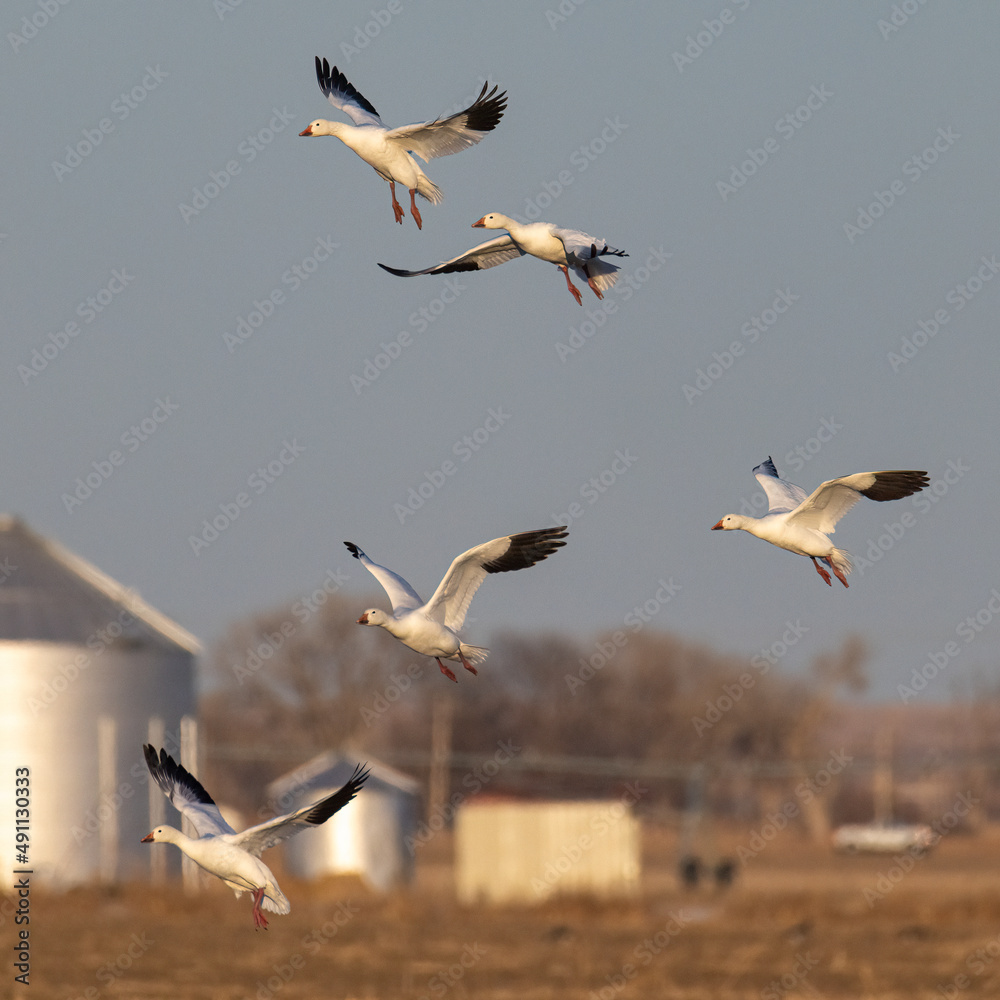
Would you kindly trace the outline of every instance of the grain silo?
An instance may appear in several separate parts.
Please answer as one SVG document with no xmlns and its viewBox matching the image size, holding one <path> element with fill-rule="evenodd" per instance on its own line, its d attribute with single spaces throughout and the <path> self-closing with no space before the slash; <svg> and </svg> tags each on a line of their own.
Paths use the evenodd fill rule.
<svg viewBox="0 0 1000 1000">
<path fill-rule="evenodd" d="M 329 821 L 314 830 L 308 830 L 283 844 L 285 867 L 299 878 L 314 878 L 330 874 L 357 874 L 371 887 L 385 892 L 412 879 L 414 856 L 411 847 L 416 830 L 419 799 L 419 783 L 413 779 L 363 753 L 327 751 L 271 783 L 267 789 L 269 809 L 276 813 L 289 812 L 322 798 L 340 788 L 351 776 L 357 763 L 366 763 L 371 775 L 351 805 L 333 815 Z"/>
<path fill-rule="evenodd" d="M 18 802 L 13 778 L 18 768 L 28 768 L 29 834 L 26 866 L 48 884 L 67 886 L 87 881 L 145 877 L 165 864 L 139 840 L 149 831 L 151 810 L 161 815 L 166 802 L 154 785 L 152 795 L 140 744 L 151 738 L 177 756 L 182 718 L 195 712 L 194 663 L 199 646 L 192 635 L 145 603 L 136 594 L 53 541 L 33 533 L 19 518 L 0 516 L 0 675 L 7 694 L 0 698 L 0 775 L 0 828 L 5 830 L 3 857 L 7 871 L 19 866 L 12 835 Z"/>
</svg>

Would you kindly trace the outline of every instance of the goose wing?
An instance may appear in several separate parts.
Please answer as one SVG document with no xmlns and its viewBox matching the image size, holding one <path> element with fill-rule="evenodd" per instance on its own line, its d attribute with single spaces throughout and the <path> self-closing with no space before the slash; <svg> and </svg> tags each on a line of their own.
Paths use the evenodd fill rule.
<svg viewBox="0 0 1000 1000">
<path fill-rule="evenodd" d="M 517 570 L 529 567 L 544 559 L 566 543 L 562 540 L 569 534 L 564 526 L 554 528 L 534 530 L 497 538 L 472 548 L 455 558 L 425 609 L 428 615 L 454 631 L 462 628 L 470 602 L 487 574 Z"/>
<path fill-rule="evenodd" d="M 215 802 L 196 778 L 162 749 L 158 752 L 150 745 L 143 745 L 146 763 L 151 775 L 177 810 L 190 820 L 201 837 L 235 833 L 233 829 L 223 818 Z"/>
<path fill-rule="evenodd" d="M 321 90 L 333 106 L 350 117 L 355 125 L 373 125 L 384 129 L 382 121 L 373 105 L 357 90 L 335 66 L 331 67 L 326 58 L 321 59 L 317 56 L 315 60 L 317 80 Z"/>
<path fill-rule="evenodd" d="M 358 546 L 351 542 L 344 542 L 346 546 L 354 557 L 359 560 L 381 585 L 390 599 L 394 614 L 401 610 L 412 610 L 422 606 L 423 602 L 407 581 L 392 571 L 371 561 L 364 552 Z"/>
</svg>

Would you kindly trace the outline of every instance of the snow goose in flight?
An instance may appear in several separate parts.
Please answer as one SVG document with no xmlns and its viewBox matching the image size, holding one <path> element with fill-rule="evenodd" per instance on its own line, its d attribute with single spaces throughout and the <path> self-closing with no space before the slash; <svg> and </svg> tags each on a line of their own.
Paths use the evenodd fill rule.
<svg viewBox="0 0 1000 1000">
<path fill-rule="evenodd" d="M 526 254 L 554 264 L 564 273 L 569 291 L 582 306 L 581 295 L 568 276 L 570 267 L 587 283 L 597 297 L 603 299 L 603 293 L 614 285 L 619 267 L 601 259 L 604 255 L 629 256 L 625 252 L 608 246 L 606 242 L 579 231 L 567 229 L 541 222 L 522 224 L 500 213 L 489 213 L 472 224 L 473 228 L 506 229 L 507 234 L 481 244 L 450 260 L 422 270 L 410 271 L 392 268 L 380 263 L 380 267 L 396 276 L 411 276 L 487 269 Z"/>
<path fill-rule="evenodd" d="M 430 600 L 424 603 L 407 581 L 392 571 L 375 563 L 353 542 L 344 543 L 354 557 L 361 562 L 384 588 L 392 604 L 392 615 L 378 609 L 369 609 L 357 620 L 358 624 L 382 627 L 414 651 L 435 658 L 443 674 L 453 681 L 458 679 L 444 663 L 442 658 L 461 662 L 466 669 L 476 674 L 474 665 L 487 657 L 489 650 L 461 642 L 456 633 L 462 628 L 470 602 L 487 574 L 518 570 L 532 566 L 546 558 L 565 544 L 566 526 L 529 531 L 498 538 L 479 545 L 456 557 Z"/>
<path fill-rule="evenodd" d="M 259 858 L 262 852 L 301 831 L 323 823 L 353 799 L 370 773 L 360 764 L 343 787 L 326 798 L 289 814 L 276 817 L 238 833 L 224 820 L 216 804 L 197 779 L 162 749 L 158 754 L 152 745 L 144 745 L 143 750 L 150 773 L 173 805 L 190 820 L 200 837 L 193 839 L 169 825 L 158 826 L 141 841 L 172 843 L 202 868 L 225 882 L 239 898 L 243 892 L 252 892 L 254 926 L 267 929 L 268 923 L 261 910 L 286 915 L 290 910 L 290 903 L 279 888 L 272 872 Z"/>
<path fill-rule="evenodd" d="M 390 184 L 392 204 L 396 222 L 402 224 L 403 209 L 396 199 L 395 185 L 398 181 L 409 189 L 412 215 L 418 227 L 422 229 L 422 219 L 414 201 L 417 193 L 435 205 L 443 198 L 439 188 L 428 179 L 410 154 L 414 153 L 426 162 L 434 158 L 459 152 L 476 144 L 497 125 L 506 107 L 506 91 L 498 94 L 495 86 L 487 94 L 487 82 L 475 102 L 464 110 L 447 117 L 390 129 L 385 127 L 373 105 L 351 85 L 335 65 L 331 68 L 327 60 L 315 57 L 318 85 L 332 105 L 352 119 L 353 124 L 317 119 L 300 132 L 300 136 L 335 136 L 353 150 Z"/>
<path fill-rule="evenodd" d="M 771 457 L 752 471 L 768 498 L 768 513 L 758 518 L 729 513 L 714 525 L 711 530 L 743 530 L 784 549 L 811 558 L 818 573 L 832 587 L 830 574 L 820 566 L 820 562 L 826 563 L 845 587 L 852 568 L 849 552 L 834 547 L 827 536 L 834 533 L 837 522 L 863 497 L 880 502 L 905 498 L 925 488 L 929 482 L 926 472 L 894 470 L 858 473 L 824 482 L 809 496 L 799 487 L 779 478 Z"/>
</svg>

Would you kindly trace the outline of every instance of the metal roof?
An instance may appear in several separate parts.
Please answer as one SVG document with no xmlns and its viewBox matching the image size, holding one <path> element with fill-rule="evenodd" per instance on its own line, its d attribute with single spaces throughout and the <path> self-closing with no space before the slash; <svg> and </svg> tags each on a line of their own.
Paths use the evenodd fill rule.
<svg viewBox="0 0 1000 1000">
<path fill-rule="evenodd" d="M 371 774 L 366 786 L 399 792 L 411 796 L 419 795 L 420 783 L 411 777 L 373 758 L 369 754 L 345 748 L 344 750 L 329 750 L 320 754 L 270 783 L 266 789 L 271 800 L 286 796 L 307 797 L 317 791 L 337 788 L 346 782 L 358 763 L 363 763 Z"/>
<path fill-rule="evenodd" d="M 0 641 L 22 641 L 85 645 L 119 643 L 173 649 L 177 647 L 196 655 L 201 649 L 196 637 L 144 602 L 137 594 L 52 540 L 34 533 L 17 517 L 0 515 Z"/>
</svg>

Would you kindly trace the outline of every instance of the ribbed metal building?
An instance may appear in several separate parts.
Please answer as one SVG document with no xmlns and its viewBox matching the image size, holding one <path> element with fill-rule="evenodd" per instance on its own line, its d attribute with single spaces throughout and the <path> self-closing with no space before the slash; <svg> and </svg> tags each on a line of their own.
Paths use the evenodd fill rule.
<svg viewBox="0 0 1000 1000">
<path fill-rule="evenodd" d="M 166 800 L 148 777 L 140 745 L 149 739 L 178 756 L 182 720 L 195 712 L 195 660 L 200 644 L 187 631 L 142 601 L 140 597 L 58 543 L 35 534 L 18 518 L 2 516 L 0 520 L 0 694 L 0 829 L 4 830 L 2 858 L 6 870 L 30 867 L 36 879 L 61 886 L 162 874 L 176 852 L 154 852 L 139 841 L 151 829 L 150 820 L 164 815 Z M 14 783 L 20 768 L 29 769 L 27 864 L 19 863 L 12 833 L 25 788 Z"/>
<path fill-rule="evenodd" d="M 348 752 L 327 751 L 271 783 L 267 789 L 269 804 L 275 813 L 289 812 L 322 798 L 340 788 L 351 776 L 357 763 L 366 763 L 371 775 L 353 802 L 317 829 L 306 831 L 283 844 L 285 866 L 297 877 L 314 878 L 329 874 L 357 874 L 371 887 L 384 891 L 409 882 L 413 875 L 414 853 L 407 844 L 415 835 L 419 802 L 419 782 L 363 754 L 359 756 Z"/>
<path fill-rule="evenodd" d="M 455 869 L 457 897 L 464 905 L 539 903 L 559 895 L 582 895 L 607 898 L 634 896 L 639 890 L 641 867 L 641 826 L 627 799 L 619 800 L 532 802 L 480 799 L 464 804 L 457 812 L 455 824 Z"/>
</svg>

